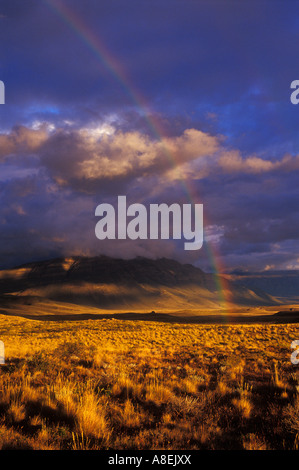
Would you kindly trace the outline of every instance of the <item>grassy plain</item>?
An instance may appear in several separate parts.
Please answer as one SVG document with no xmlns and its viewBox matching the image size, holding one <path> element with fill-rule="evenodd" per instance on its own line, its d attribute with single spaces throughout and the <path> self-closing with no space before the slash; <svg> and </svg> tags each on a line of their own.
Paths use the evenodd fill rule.
<svg viewBox="0 0 299 470">
<path fill-rule="evenodd" d="M 299 367 L 290 362 L 292 340 L 299 339 L 299 324 L 182 324 L 167 322 L 106 319 L 92 319 L 81 321 L 52 321 L 0 315 L 0 338 L 5 344 L 5 365 L 0 366 L 0 449 L 48 449 L 52 450 L 127 449 L 241 449 L 249 450 L 276 449 L 298 449 L 299 443 Z"/>
</svg>

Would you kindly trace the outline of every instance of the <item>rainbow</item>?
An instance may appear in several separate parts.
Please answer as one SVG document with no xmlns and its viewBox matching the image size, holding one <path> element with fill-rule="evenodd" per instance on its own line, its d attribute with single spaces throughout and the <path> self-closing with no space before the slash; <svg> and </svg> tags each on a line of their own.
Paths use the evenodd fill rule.
<svg viewBox="0 0 299 470">
<path fill-rule="evenodd" d="M 134 105 L 142 114 L 151 132 L 157 140 L 163 144 L 163 142 L 166 136 L 162 128 L 161 124 L 157 122 L 149 105 L 143 96 L 134 85 L 121 64 L 109 51 L 98 33 L 96 35 L 89 28 L 77 13 L 60 0 L 43 0 L 46 5 L 59 16 L 64 23 L 86 44 L 87 48 L 93 52 L 100 62 L 123 89 Z M 229 290 L 225 278 L 219 275 L 223 269 L 221 262 L 221 258 L 213 246 L 213 250 L 207 241 L 203 246 L 215 271 L 215 282 L 217 287 L 220 305 L 223 307 L 226 319 L 230 308 L 230 301 Z M 181 183 L 186 194 L 191 203 L 196 199 L 192 194 L 191 184 L 187 182 L 182 178 Z M 164 152 L 172 166 L 175 167 L 176 163 L 175 158 L 164 145 Z"/>
<path fill-rule="evenodd" d="M 118 84 L 120 84 L 124 91 L 137 108 L 137 109 L 141 110 L 143 115 L 146 120 L 149 127 L 155 136 L 160 140 L 160 131 L 151 112 L 149 105 L 127 75 L 120 61 L 117 60 L 106 47 L 98 32 L 96 36 L 84 22 L 81 17 L 66 5 L 59 0 L 44 0 L 45 3 L 66 23 L 68 27 L 74 31 L 99 60 L 99 61 L 109 72 Z"/>
</svg>

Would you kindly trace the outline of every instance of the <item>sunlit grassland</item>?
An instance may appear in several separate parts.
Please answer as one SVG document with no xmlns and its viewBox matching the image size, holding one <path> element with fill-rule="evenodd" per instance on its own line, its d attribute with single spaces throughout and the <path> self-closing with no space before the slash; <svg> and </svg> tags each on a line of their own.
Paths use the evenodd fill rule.
<svg viewBox="0 0 299 470">
<path fill-rule="evenodd" d="M 294 324 L 282 325 L 268 324 L 236 325 L 198 325 L 122 320 L 48 321 L 29 320 L 18 317 L 0 316 L 0 338 L 5 344 L 6 363 L 0 367 L 0 449 L 225 449 L 297 449 L 299 428 L 299 367 L 290 362 L 292 340 L 299 339 L 299 326 Z"/>
</svg>

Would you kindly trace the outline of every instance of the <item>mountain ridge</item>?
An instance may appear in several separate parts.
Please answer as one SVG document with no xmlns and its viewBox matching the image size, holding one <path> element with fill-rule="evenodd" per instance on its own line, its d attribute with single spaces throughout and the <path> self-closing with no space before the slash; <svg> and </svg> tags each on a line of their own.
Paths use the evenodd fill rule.
<svg viewBox="0 0 299 470">
<path fill-rule="evenodd" d="M 245 286 L 249 286 L 255 289 L 260 289 L 265 291 L 269 294 L 278 297 L 289 299 L 299 299 L 299 270 L 268 270 L 270 271 L 256 272 L 235 272 L 231 273 L 230 278 L 237 284 L 241 284 Z"/>
<path fill-rule="evenodd" d="M 166 258 L 152 259 L 141 257 L 127 260 L 100 255 L 95 257 L 78 256 L 54 258 L 48 260 L 26 263 L 11 269 L 0 271 L 0 296 L 26 296 L 102 308 L 117 308 L 128 309 L 140 307 L 154 309 L 166 307 L 177 309 L 202 307 L 209 308 L 220 308 L 228 299 L 232 303 L 238 305 L 276 305 L 276 299 L 259 289 L 254 290 L 228 279 L 221 275 L 206 273 L 200 269 L 190 264 L 183 264 L 175 260 Z M 219 290 L 220 285 L 224 286 L 224 282 L 226 288 Z"/>
</svg>

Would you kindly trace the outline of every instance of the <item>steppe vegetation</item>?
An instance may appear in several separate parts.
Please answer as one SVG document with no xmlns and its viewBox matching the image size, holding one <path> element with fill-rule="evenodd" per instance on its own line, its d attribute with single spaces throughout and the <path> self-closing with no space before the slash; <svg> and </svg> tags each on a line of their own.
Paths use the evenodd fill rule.
<svg viewBox="0 0 299 470">
<path fill-rule="evenodd" d="M 299 367 L 290 362 L 292 340 L 299 339 L 299 326 L 292 324 L 210 325 L 165 323 L 154 321 L 93 320 L 77 321 L 41 321 L 0 315 L 0 338 L 5 344 L 5 364 L 0 367 L 0 449 L 73 449 L 243 449 L 247 450 L 280 449 L 298 449 L 299 440 Z"/>
</svg>

